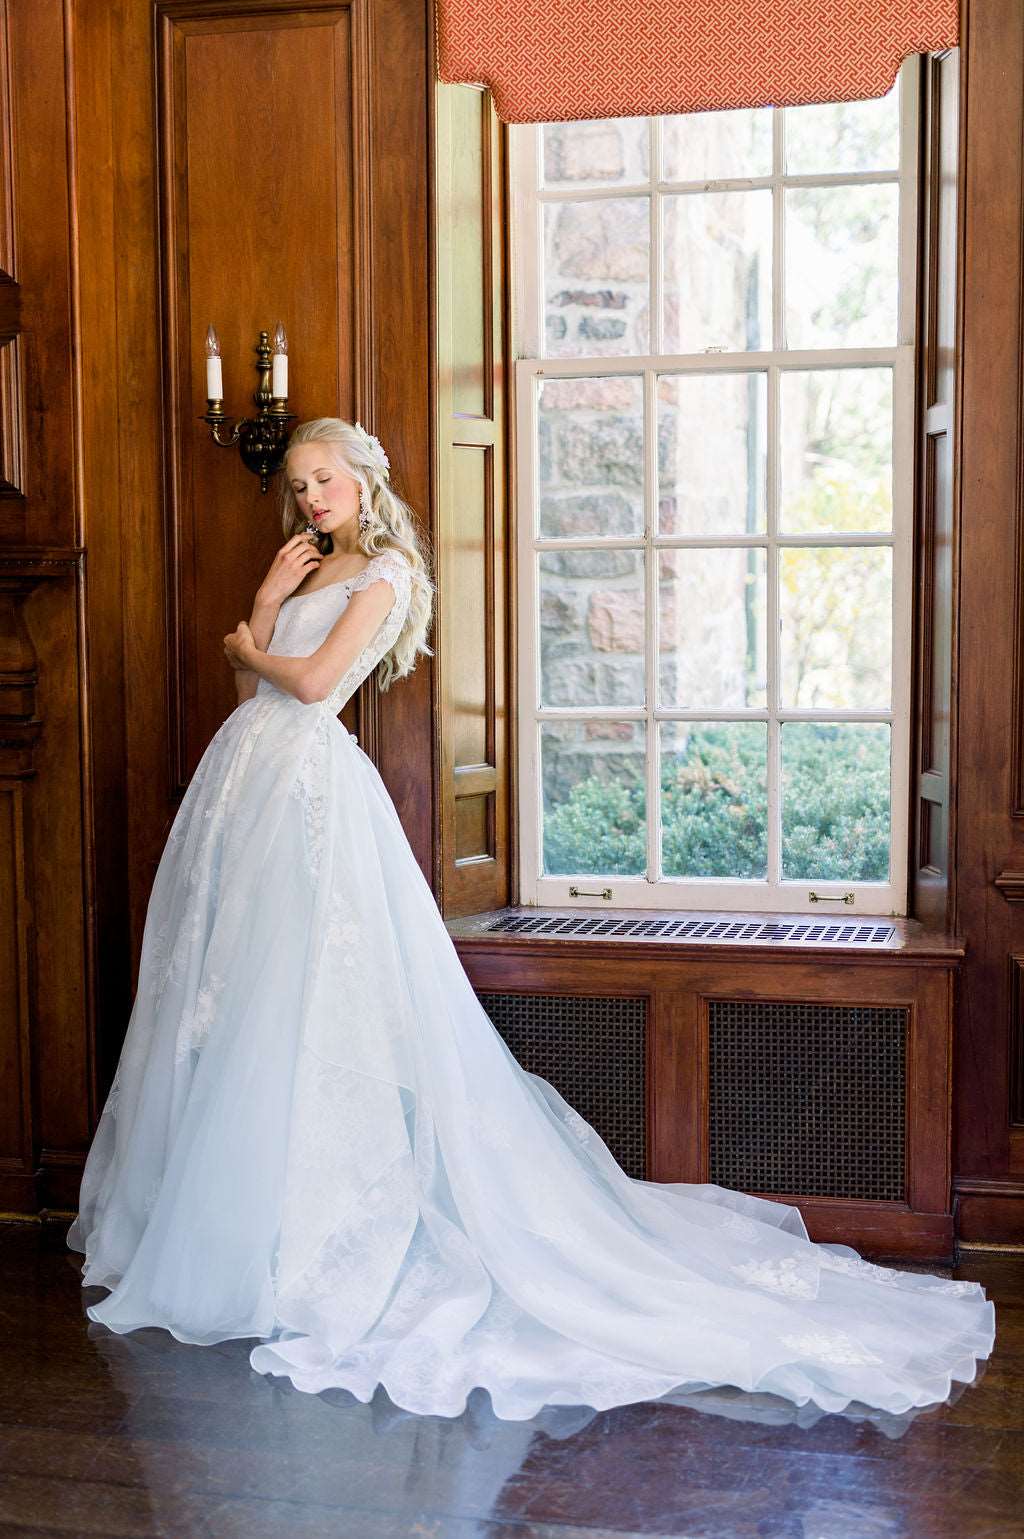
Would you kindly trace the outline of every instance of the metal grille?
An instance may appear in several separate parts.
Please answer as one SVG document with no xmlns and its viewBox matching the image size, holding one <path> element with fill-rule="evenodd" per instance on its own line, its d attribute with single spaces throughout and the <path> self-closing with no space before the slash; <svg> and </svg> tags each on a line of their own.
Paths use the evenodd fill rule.
<svg viewBox="0 0 1024 1539">
<path fill-rule="evenodd" d="M 776 944 L 810 944 L 881 945 L 890 941 L 896 932 L 891 925 L 864 923 L 763 921 L 614 919 L 600 916 L 518 915 L 505 916 L 486 926 L 487 931 L 543 936 L 562 936 L 603 938 L 648 936 L 692 940 L 722 940 Z"/>
<path fill-rule="evenodd" d="M 646 999 L 637 998 L 567 996 L 482 992 L 477 997 L 521 1067 L 548 1080 L 601 1136 L 624 1171 L 635 1178 L 646 1177 Z"/>
<path fill-rule="evenodd" d="M 850 1007 L 738 1000 L 710 1002 L 710 1181 L 738 1190 L 888 1200 L 904 1200 L 905 1068 L 907 1009 L 894 1007 Z"/>
</svg>

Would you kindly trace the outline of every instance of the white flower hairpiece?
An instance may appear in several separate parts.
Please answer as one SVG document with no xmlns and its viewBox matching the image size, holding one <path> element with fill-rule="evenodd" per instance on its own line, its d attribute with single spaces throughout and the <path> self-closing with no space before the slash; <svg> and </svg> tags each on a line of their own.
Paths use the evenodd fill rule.
<svg viewBox="0 0 1024 1539">
<path fill-rule="evenodd" d="M 354 425 L 371 451 L 377 462 L 377 468 L 385 479 L 389 479 L 390 462 L 386 453 L 376 436 L 369 433 L 360 423 L 356 422 Z"/>
</svg>

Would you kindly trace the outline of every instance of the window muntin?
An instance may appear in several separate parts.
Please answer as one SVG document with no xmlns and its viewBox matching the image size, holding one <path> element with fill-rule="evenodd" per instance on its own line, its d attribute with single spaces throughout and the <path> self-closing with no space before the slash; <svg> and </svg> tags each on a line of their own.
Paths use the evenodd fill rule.
<svg viewBox="0 0 1024 1539">
<path fill-rule="evenodd" d="M 910 60 L 889 98 L 877 103 L 514 129 L 515 259 L 520 510 L 520 775 L 523 901 L 602 903 L 586 894 L 612 887 L 615 905 L 809 909 L 812 891 L 841 911 L 904 911 L 909 690 L 915 204 L 914 69 Z"/>
</svg>

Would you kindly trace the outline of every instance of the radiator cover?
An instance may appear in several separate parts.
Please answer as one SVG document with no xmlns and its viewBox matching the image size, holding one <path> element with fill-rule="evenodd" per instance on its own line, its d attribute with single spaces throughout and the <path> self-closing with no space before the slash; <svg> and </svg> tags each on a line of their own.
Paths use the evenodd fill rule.
<svg viewBox="0 0 1024 1539">
<path fill-rule="evenodd" d="M 900 1201 L 905 1199 L 905 1074 L 908 1010 L 902 1007 L 853 1007 L 747 1000 L 709 1000 L 709 1180 L 742 1191 Z"/>
<path fill-rule="evenodd" d="M 888 1201 L 905 1201 L 906 1057 L 909 1010 L 895 1006 L 860 1007 L 801 1002 L 717 999 L 708 1001 L 708 1180 L 741 1191 Z M 598 1132 L 628 1175 L 647 1179 L 647 1002 L 644 998 L 481 991 L 477 997 L 521 1066 L 549 1081 Z"/>
</svg>

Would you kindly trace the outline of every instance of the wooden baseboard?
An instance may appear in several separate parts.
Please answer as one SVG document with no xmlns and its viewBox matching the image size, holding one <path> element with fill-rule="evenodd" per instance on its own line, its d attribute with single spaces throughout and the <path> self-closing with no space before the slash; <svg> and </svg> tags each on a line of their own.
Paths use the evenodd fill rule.
<svg viewBox="0 0 1024 1539">
<path fill-rule="evenodd" d="M 1024 1247 L 1024 1183 L 966 1179 L 955 1182 L 957 1236 L 961 1245 Z"/>
<path fill-rule="evenodd" d="M 757 1195 L 798 1207 L 813 1241 L 848 1244 L 865 1256 L 949 1262 L 956 1254 L 952 1213 L 916 1213 L 904 1204 L 761 1193 Z"/>
</svg>

